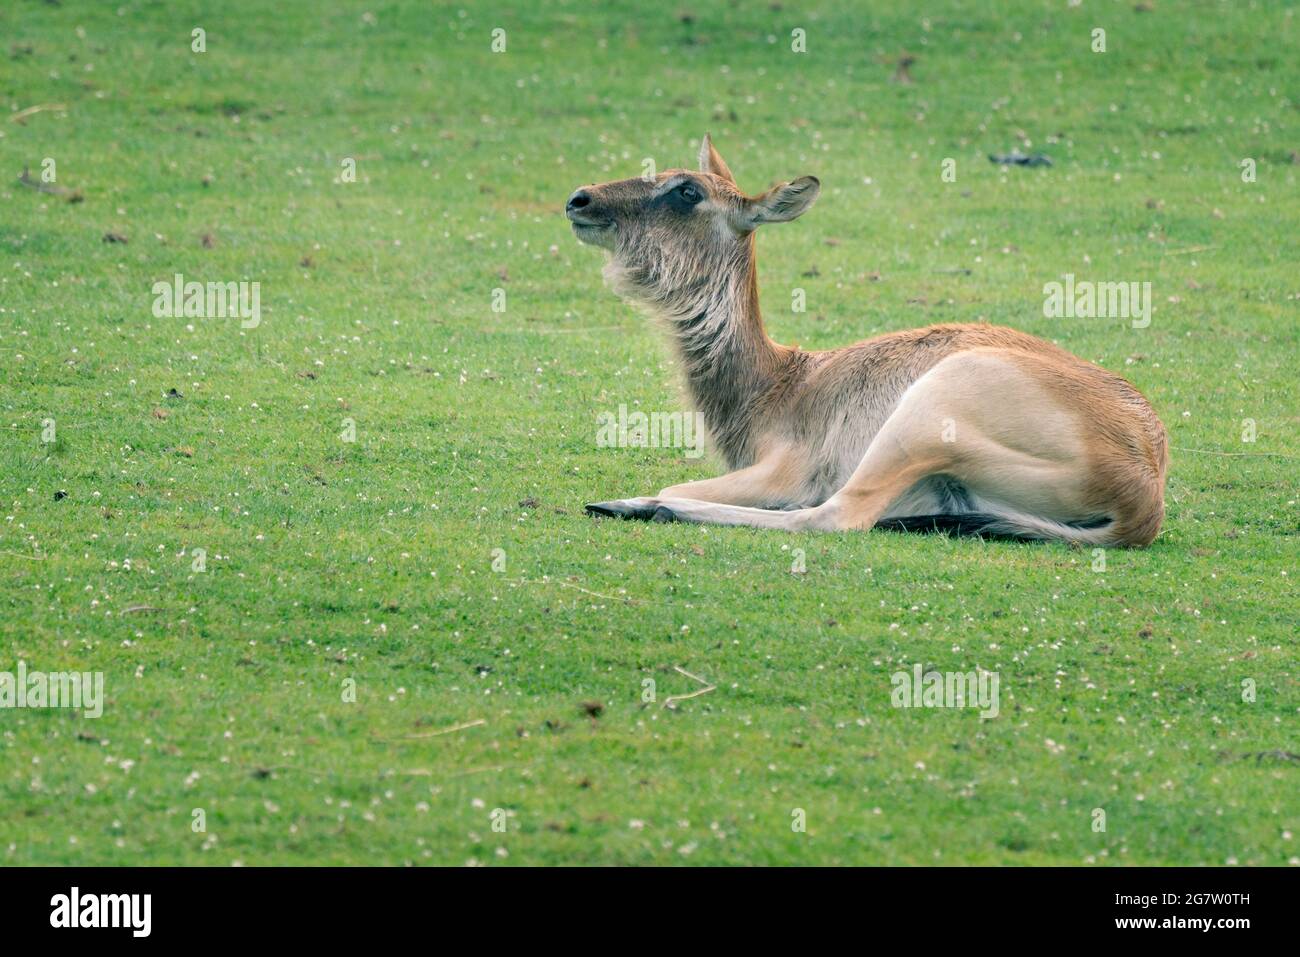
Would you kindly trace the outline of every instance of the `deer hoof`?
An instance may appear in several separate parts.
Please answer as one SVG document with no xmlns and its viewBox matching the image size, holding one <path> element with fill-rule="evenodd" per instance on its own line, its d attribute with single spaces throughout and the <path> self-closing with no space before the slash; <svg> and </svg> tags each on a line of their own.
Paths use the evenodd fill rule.
<svg viewBox="0 0 1300 957">
<path fill-rule="evenodd" d="M 658 500 L 649 498 L 638 498 L 587 504 L 585 507 L 588 514 L 599 517 L 610 517 L 639 520 L 650 520 L 656 517 L 658 507 Z"/>
</svg>

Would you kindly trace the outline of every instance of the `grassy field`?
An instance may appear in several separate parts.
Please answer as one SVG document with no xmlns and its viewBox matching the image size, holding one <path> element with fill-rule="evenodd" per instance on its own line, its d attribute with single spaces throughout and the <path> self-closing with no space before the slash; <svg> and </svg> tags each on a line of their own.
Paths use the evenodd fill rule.
<svg viewBox="0 0 1300 957">
<path fill-rule="evenodd" d="M 0 864 L 725 863 L 1300 864 L 1296 558 L 1300 81 L 1296 7 L 1282 2 L 1020 2 L 689 4 L 110 3 L 17 1 L 0 7 L 0 478 L 0 669 L 102 671 L 103 717 L 52 709 L 0 710 Z M 749 192 L 805 173 L 820 177 L 823 195 L 808 216 L 758 238 L 766 326 L 776 340 L 818 349 L 929 322 L 986 320 L 1033 332 L 1126 376 L 1153 401 L 1174 445 L 1165 530 L 1150 549 L 1104 554 L 1058 546 L 887 534 L 803 534 L 590 520 L 582 506 L 719 473 L 720 464 L 672 449 L 597 447 L 601 411 L 682 409 L 672 357 L 658 330 L 602 287 L 600 253 L 571 237 L 561 206 L 576 186 L 692 163 L 706 129 Z M 994 670 L 1001 675 L 1001 713 L 890 707 L 890 675 L 919 663 L 941 671 Z M 1152 283 L 1153 322 L 1044 317 L 1043 285 L 1063 276 Z M 153 283 L 258 281 L 262 321 L 155 316 Z M 995 167 L 987 153 L 1046 152 L 1051 167 Z"/>
</svg>

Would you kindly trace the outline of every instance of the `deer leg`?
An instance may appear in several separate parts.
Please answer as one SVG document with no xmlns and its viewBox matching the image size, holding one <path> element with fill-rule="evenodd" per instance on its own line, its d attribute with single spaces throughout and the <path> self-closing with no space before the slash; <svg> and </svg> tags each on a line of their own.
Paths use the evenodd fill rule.
<svg viewBox="0 0 1300 957">
<path fill-rule="evenodd" d="M 802 490 L 802 477 L 795 466 L 795 459 L 787 453 L 770 455 L 754 465 L 714 478 L 684 483 L 663 489 L 657 496 L 618 500 L 586 505 L 587 511 L 592 515 L 647 520 L 653 519 L 661 502 L 671 500 L 753 507 L 752 510 L 779 509 L 795 503 Z"/>
<path fill-rule="evenodd" d="M 717 478 L 670 487 L 656 496 L 590 504 L 586 507 L 590 514 L 662 522 L 678 521 L 707 524 L 736 525 L 793 531 L 870 528 L 892 502 L 927 475 L 939 470 L 944 456 L 930 453 L 930 446 L 938 443 L 938 425 L 932 444 L 925 434 L 908 435 L 906 429 L 915 427 L 914 421 L 901 425 L 896 413 L 876 437 L 847 485 L 825 502 L 811 507 L 795 507 L 807 501 L 798 455 L 788 453 L 771 457 L 751 467 Z"/>
<path fill-rule="evenodd" d="M 783 447 L 766 455 L 753 465 L 715 478 L 689 482 L 668 487 L 658 493 L 658 498 L 682 499 L 770 509 L 781 509 L 793 506 L 804 496 L 807 482 L 801 464 L 807 459 L 787 447 Z"/>
<path fill-rule="evenodd" d="M 844 486 L 818 508 L 818 527 L 865 530 L 873 527 L 908 488 L 930 475 L 949 475 L 987 503 L 1055 520 L 1089 513 L 1081 494 L 1086 481 L 1085 456 L 1073 415 L 1014 360 L 974 350 L 947 357 L 906 391 L 897 408 L 872 441 L 857 468 Z"/>
<path fill-rule="evenodd" d="M 951 459 L 951 448 L 940 443 L 941 424 L 929 402 L 903 403 L 874 439 L 848 482 L 824 503 L 811 507 L 782 509 L 751 507 L 755 504 L 781 504 L 779 476 L 796 475 L 794 468 L 774 468 L 767 462 L 718 479 L 668 488 L 659 496 L 587 505 L 589 513 L 664 522 L 678 521 L 709 524 L 736 525 L 792 531 L 868 529 L 883 515 L 888 506 L 922 478 L 941 470 Z M 678 496 L 702 486 L 705 493 L 718 496 L 719 500 L 709 501 Z M 786 490 L 784 502 L 794 506 L 798 500 Z M 795 483 L 786 478 L 786 488 Z"/>
<path fill-rule="evenodd" d="M 873 461 L 870 448 L 850 482 L 824 503 L 818 506 L 786 510 L 773 510 L 674 498 L 641 499 L 644 517 L 657 522 L 679 521 L 708 524 L 737 525 L 790 531 L 868 529 L 883 515 L 888 506 L 922 478 L 939 470 L 937 461 L 932 459 L 905 460 L 897 450 L 885 449 Z"/>
<path fill-rule="evenodd" d="M 638 500 L 638 517 L 659 521 L 681 521 L 791 530 L 868 530 L 884 515 L 890 504 L 927 476 L 945 471 L 957 464 L 958 447 L 943 440 L 944 425 L 961 414 L 944 394 L 943 381 L 927 383 L 922 379 L 909 391 L 872 441 L 859 464 L 845 485 L 823 503 L 811 507 L 780 511 L 667 497 Z M 960 433 L 969 436 L 974 429 L 962 428 Z"/>
<path fill-rule="evenodd" d="M 678 521 L 709 524 L 735 525 L 792 531 L 811 530 L 866 530 L 876 523 L 890 505 L 921 479 L 944 470 L 947 459 L 937 454 L 917 455 L 888 438 L 885 442 L 874 441 L 850 480 L 825 502 L 817 506 L 784 510 L 775 510 L 676 498 L 649 498 L 632 500 L 637 517 L 658 522 Z M 604 503 L 589 508 L 625 505 L 629 503 Z"/>
<path fill-rule="evenodd" d="M 789 510 L 776 510 L 692 500 L 671 498 L 649 500 L 655 504 L 646 517 L 655 522 L 687 522 L 705 524 L 732 525 L 793 531 L 817 528 L 815 521 L 818 509 L 814 508 L 804 508 Z"/>
</svg>

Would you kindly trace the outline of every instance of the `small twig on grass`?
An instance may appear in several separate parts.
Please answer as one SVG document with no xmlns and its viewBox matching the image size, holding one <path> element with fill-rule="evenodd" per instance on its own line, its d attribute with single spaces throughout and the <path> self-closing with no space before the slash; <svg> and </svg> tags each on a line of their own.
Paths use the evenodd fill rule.
<svg viewBox="0 0 1300 957">
<path fill-rule="evenodd" d="M 11 122 L 15 122 L 24 125 L 27 117 L 43 111 L 53 110 L 56 111 L 66 111 L 67 107 L 62 104 L 42 104 L 32 106 L 18 112 L 11 114 L 9 118 Z"/>
<path fill-rule="evenodd" d="M 668 696 L 663 702 L 662 707 L 667 708 L 674 708 L 677 702 L 691 699 L 716 690 L 716 685 L 711 684 L 706 680 L 689 672 L 678 666 L 674 666 L 675 671 L 705 686 L 697 691 L 688 694 Z"/>
<path fill-rule="evenodd" d="M 395 741 L 425 739 L 452 733 L 478 726 L 486 725 L 486 719 L 478 719 L 460 724 L 426 733 L 389 738 L 377 738 L 374 740 L 387 741 Z"/>
<path fill-rule="evenodd" d="M 496 772 L 507 770 L 526 765 L 492 765 L 465 769 L 446 775 L 449 777 L 458 777 L 478 773 L 491 771 Z"/>
<path fill-rule="evenodd" d="M 31 560 L 42 561 L 47 557 L 43 555 L 28 555 L 13 551 L 7 550 L 0 550 L 0 554 L 4 554 L 26 559 Z"/>
<path fill-rule="evenodd" d="M 609 596 L 589 590 L 577 585 L 560 580 L 553 580 L 545 577 L 540 580 L 531 580 L 523 578 L 510 580 L 519 584 L 552 584 L 573 589 L 591 596 L 612 601 L 621 601 L 633 604 L 642 604 L 643 600 L 626 596 Z"/>
<path fill-rule="evenodd" d="M 1176 255 L 1193 253 L 1207 251 L 1217 248 L 1217 245 L 1203 245 L 1201 246 L 1195 246 L 1182 249 L 1170 250 L 1165 250 L 1163 255 Z"/>
<path fill-rule="evenodd" d="M 465 769 L 444 775 L 445 777 L 452 778 L 471 774 L 491 771 L 496 772 L 507 770 L 518 767 L 523 767 L 527 765 L 492 765 Z M 422 768 L 415 768 L 411 769 L 402 769 L 400 773 L 411 776 L 433 777 L 435 773 L 432 769 Z"/>
</svg>

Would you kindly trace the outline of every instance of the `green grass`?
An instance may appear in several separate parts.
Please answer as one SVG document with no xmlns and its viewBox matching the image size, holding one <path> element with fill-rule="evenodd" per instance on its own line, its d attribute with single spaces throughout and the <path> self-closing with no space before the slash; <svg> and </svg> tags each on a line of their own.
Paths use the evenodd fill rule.
<svg viewBox="0 0 1300 957">
<path fill-rule="evenodd" d="M 0 8 L 0 476 L 0 666 L 103 671 L 108 702 L 97 721 L 63 710 L 0 710 L 0 864 L 547 863 L 1280 864 L 1297 861 L 1296 456 L 1299 25 L 1288 3 L 982 2 L 754 4 L 305 4 L 18 1 Z M 681 409 L 670 352 L 655 329 L 601 286 L 599 251 L 577 245 L 559 211 L 575 186 L 689 164 L 706 129 L 749 191 L 805 173 L 822 179 L 822 199 L 799 223 L 769 228 L 757 243 L 769 333 L 817 349 L 930 322 L 987 320 L 1034 332 L 1128 377 L 1154 402 L 1174 445 L 1165 531 L 1150 549 L 1093 554 L 1060 546 L 876 534 L 792 535 L 741 529 L 593 522 L 581 506 L 718 473 L 720 465 L 672 450 L 596 448 L 596 415 L 608 409 Z M 1082 279 L 1151 281 L 1157 306 L 1152 324 L 1044 318 L 1042 286 L 1070 271 Z M 891 708 L 889 675 L 919 662 L 944 670 L 997 669 L 1002 714 Z M 154 318 L 150 286 L 178 272 L 201 281 L 260 281 L 263 321 Z M 49 156 L 79 204 L 17 184 Z M 1051 154 L 1051 169 L 1002 169 L 985 157 L 1016 147 Z M 700 688 L 679 667 L 717 686 L 671 710 L 663 699 Z M 911 85 L 889 79 L 903 51 L 916 54 Z M 193 27 L 207 30 L 207 53 L 190 52 Z M 790 52 L 793 28 L 807 30 L 807 54 Z M 507 52 L 490 52 L 493 28 L 507 29 Z M 790 311 L 792 288 L 807 290 L 807 312 Z M 356 159 L 357 182 L 340 182 L 342 159 Z M 1095 26 L 1107 29 L 1107 53 L 1090 50 Z M 806 574 L 791 574 L 793 549 L 806 551 Z"/>
</svg>

